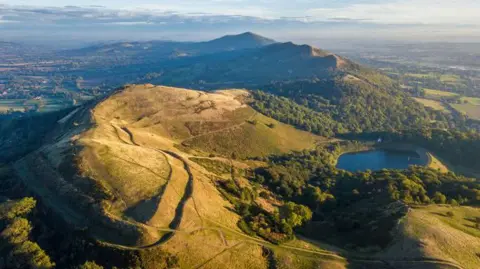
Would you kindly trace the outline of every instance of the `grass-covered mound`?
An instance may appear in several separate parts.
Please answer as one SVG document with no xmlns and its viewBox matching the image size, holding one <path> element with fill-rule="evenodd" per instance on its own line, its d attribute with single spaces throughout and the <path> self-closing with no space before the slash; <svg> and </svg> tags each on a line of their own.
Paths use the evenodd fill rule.
<svg viewBox="0 0 480 269">
<path fill-rule="evenodd" d="M 245 119 L 241 124 L 225 129 L 201 135 L 182 141 L 183 146 L 229 157 L 233 155 L 240 158 L 263 156 L 285 152 L 292 150 L 299 150 L 314 147 L 316 143 L 322 141 L 323 139 L 307 132 L 298 130 L 288 125 L 284 124 L 255 112 L 249 108 L 251 116 Z"/>
</svg>

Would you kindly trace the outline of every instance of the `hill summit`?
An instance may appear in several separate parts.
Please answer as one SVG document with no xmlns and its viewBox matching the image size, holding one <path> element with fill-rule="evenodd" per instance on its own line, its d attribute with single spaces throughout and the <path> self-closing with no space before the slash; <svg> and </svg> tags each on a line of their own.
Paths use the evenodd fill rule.
<svg viewBox="0 0 480 269">
<path fill-rule="evenodd" d="M 277 42 L 272 39 L 267 38 L 251 32 L 246 32 L 241 34 L 235 35 L 228 35 L 203 43 L 210 46 L 217 47 L 236 49 L 243 48 L 241 49 L 250 48 L 256 48 L 269 45 Z"/>
</svg>

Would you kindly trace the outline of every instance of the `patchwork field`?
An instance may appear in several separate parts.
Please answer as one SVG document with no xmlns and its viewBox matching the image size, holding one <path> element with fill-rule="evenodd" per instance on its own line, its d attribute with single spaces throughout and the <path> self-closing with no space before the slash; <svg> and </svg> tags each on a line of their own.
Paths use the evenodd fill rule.
<svg viewBox="0 0 480 269">
<path fill-rule="evenodd" d="M 0 100 L 0 113 L 5 113 L 10 110 L 23 112 L 26 109 L 32 109 L 36 107 L 38 108 L 38 112 L 49 112 L 66 108 L 71 106 L 72 104 L 67 102 L 63 99 L 45 98 L 46 99 L 37 100 L 33 99 L 29 100 L 21 99 L 14 99 Z"/>
<path fill-rule="evenodd" d="M 436 74 L 434 73 L 423 74 L 421 73 L 406 73 L 405 76 L 416 78 L 423 79 L 434 79 L 436 78 Z"/>
</svg>

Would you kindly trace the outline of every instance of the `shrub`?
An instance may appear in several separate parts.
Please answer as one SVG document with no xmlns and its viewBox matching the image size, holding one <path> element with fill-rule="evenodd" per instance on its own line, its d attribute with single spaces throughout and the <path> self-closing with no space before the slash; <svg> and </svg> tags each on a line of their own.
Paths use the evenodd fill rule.
<svg viewBox="0 0 480 269">
<path fill-rule="evenodd" d="M 11 224 L 6 227 L 7 228 L 0 233 L 1 237 L 11 244 L 20 244 L 28 240 L 29 235 L 32 229 L 30 223 L 27 219 L 23 218 L 16 218 Z"/>
<path fill-rule="evenodd" d="M 77 268 L 79 269 L 103 269 L 104 267 L 99 265 L 92 261 L 88 261 L 86 262 L 82 265 Z"/>
<path fill-rule="evenodd" d="M 36 202 L 34 198 L 30 197 L 26 197 L 19 201 L 14 204 L 7 212 L 5 217 L 10 220 L 14 219 L 18 217 L 24 216 L 28 214 L 35 208 L 36 204 Z"/>
<path fill-rule="evenodd" d="M 237 223 L 237 225 L 242 231 L 251 236 L 255 236 L 256 235 L 254 231 L 251 229 L 250 228 L 248 224 L 246 223 L 244 219 L 240 219 Z"/>
</svg>

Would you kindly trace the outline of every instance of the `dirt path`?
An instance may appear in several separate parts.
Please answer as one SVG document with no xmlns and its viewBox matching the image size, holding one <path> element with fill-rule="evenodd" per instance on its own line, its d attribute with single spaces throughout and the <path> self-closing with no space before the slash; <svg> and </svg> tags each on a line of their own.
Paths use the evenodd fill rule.
<svg viewBox="0 0 480 269">
<path fill-rule="evenodd" d="M 193 190 L 193 184 L 194 178 L 187 161 L 181 156 L 176 153 L 171 151 L 165 150 L 153 149 L 163 154 L 167 154 L 172 157 L 182 162 L 183 168 L 188 176 L 188 180 L 186 185 L 182 196 L 176 207 L 174 216 L 172 220 L 168 226 L 172 231 L 164 235 L 152 246 L 161 244 L 167 242 L 175 233 L 174 231 L 178 230 L 181 223 L 185 208 L 188 201 L 192 198 Z M 140 145 L 135 142 L 133 133 L 126 127 L 120 128 L 127 133 L 129 137 L 130 141 L 133 145 L 141 147 Z M 194 205 L 195 210 L 200 218 L 202 219 L 200 215 L 196 204 L 193 198 L 192 200 Z M 170 165 L 172 169 L 174 168 Z"/>
<path fill-rule="evenodd" d="M 179 202 L 176 208 L 174 217 L 170 223 L 168 227 L 173 230 L 177 230 L 181 223 L 186 205 L 188 201 L 192 198 L 193 190 L 193 176 L 190 171 L 189 167 L 185 160 L 183 160 L 180 156 L 176 154 L 171 152 L 165 151 L 169 155 L 183 162 L 184 168 L 188 175 L 188 181 L 185 187 L 184 193 Z M 168 241 L 176 232 L 169 232 L 163 236 L 156 244 L 161 244 Z"/>
<path fill-rule="evenodd" d="M 225 236 L 224 231 L 234 234 L 244 239 L 236 244 L 226 248 L 197 265 L 192 268 L 201 268 L 217 257 L 243 244 L 248 243 L 255 244 L 262 247 L 282 249 L 287 251 L 294 252 L 298 255 L 315 255 L 319 258 L 333 260 L 358 263 L 365 263 L 370 265 L 379 264 L 395 268 L 395 264 L 437 264 L 457 269 L 463 269 L 462 267 L 452 262 L 436 259 L 422 258 L 407 260 L 397 260 L 389 259 L 389 260 L 366 257 L 351 256 L 345 253 L 345 256 L 341 256 L 335 252 L 323 250 L 314 250 L 286 245 L 276 245 L 259 238 L 249 236 L 231 228 L 225 226 L 212 220 L 202 218 L 199 212 L 193 196 L 194 184 L 194 177 L 187 161 L 180 155 L 172 151 L 167 150 L 153 149 L 159 152 L 166 154 L 179 161 L 183 164 L 183 168 L 188 176 L 188 181 L 185 187 L 184 192 L 175 210 L 175 214 L 167 229 L 160 228 L 138 223 L 139 225 L 157 229 L 157 230 L 166 232 L 160 239 L 150 245 L 134 247 L 105 243 L 108 245 L 122 249 L 137 250 L 152 248 L 163 244 L 170 240 L 176 233 L 181 232 L 191 233 L 201 230 L 213 230 L 218 231 L 224 245 L 228 246 L 228 241 Z M 189 231 L 179 229 L 183 216 L 186 204 L 191 198 L 195 209 L 203 224 L 197 229 Z M 132 145 L 142 147 L 135 142 L 133 133 L 126 127 L 120 128 L 126 132 Z M 205 227 L 204 222 L 209 222 L 217 227 Z M 223 131 L 222 129 L 215 132 Z"/>
</svg>

